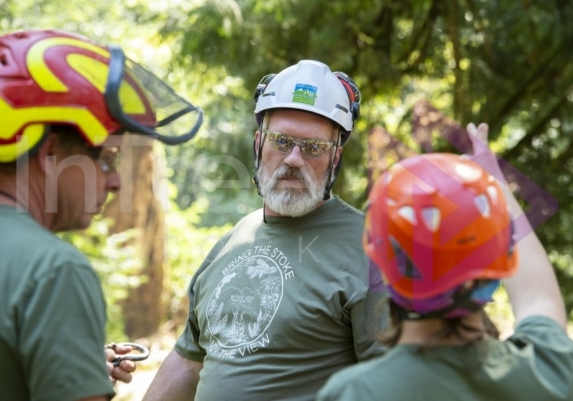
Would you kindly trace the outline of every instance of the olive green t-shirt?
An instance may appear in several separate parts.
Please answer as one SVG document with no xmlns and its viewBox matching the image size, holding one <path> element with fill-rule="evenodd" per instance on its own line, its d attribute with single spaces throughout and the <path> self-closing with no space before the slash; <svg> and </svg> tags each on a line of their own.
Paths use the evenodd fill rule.
<svg viewBox="0 0 573 401">
<path fill-rule="evenodd" d="M 0 401 L 69 401 L 91 396 L 112 396 L 114 392 L 108 375 L 103 348 L 105 340 L 105 305 L 99 279 L 87 259 L 73 247 L 46 230 L 27 214 L 9 206 L 0 206 Z"/>
<path fill-rule="evenodd" d="M 186 358 L 205 363 L 200 375 L 196 400 L 203 401 L 313 400 L 316 392 L 331 374 L 358 361 L 382 354 L 384 350 L 373 338 L 382 319 L 375 317 L 382 293 L 369 290 L 380 284 L 380 273 L 370 274 L 367 259 L 362 249 L 363 214 L 335 197 L 303 218 L 267 217 L 264 224 L 262 210 L 249 214 L 218 242 L 194 276 L 189 288 L 190 310 L 186 329 L 177 342 L 176 351 Z"/>
<path fill-rule="evenodd" d="M 335 374 L 319 392 L 317 401 L 516 401 L 573 401 L 573 343 L 562 328 L 550 318 L 535 316 L 523 320 L 517 327 L 513 335 L 505 341 L 490 339 L 471 347 L 457 346 L 438 346 L 420 353 L 417 345 L 400 345 L 391 349 L 383 357 L 359 364 Z"/>
</svg>

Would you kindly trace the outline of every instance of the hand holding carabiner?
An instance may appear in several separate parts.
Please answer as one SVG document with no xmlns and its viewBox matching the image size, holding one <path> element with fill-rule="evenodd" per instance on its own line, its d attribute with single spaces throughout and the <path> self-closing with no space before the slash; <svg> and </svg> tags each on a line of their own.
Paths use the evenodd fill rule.
<svg viewBox="0 0 573 401">
<path fill-rule="evenodd" d="M 140 361 L 148 358 L 149 354 L 149 349 L 140 344 L 136 343 L 128 342 L 118 343 L 120 344 L 113 343 L 109 344 L 105 347 L 112 348 L 118 354 L 122 355 L 117 356 L 111 361 L 114 366 L 118 366 L 122 360 Z M 123 349 L 128 346 L 129 351 L 125 352 L 118 352 L 117 349 Z M 132 353 L 132 351 L 137 351 L 137 353 Z"/>
<path fill-rule="evenodd" d="M 106 359 L 108 362 L 108 368 L 111 380 L 113 381 L 118 380 L 127 383 L 131 382 L 132 378 L 131 374 L 136 368 L 135 361 L 145 360 L 149 355 L 149 350 L 145 347 L 139 344 L 125 342 L 127 343 L 110 343 L 105 346 Z"/>
</svg>

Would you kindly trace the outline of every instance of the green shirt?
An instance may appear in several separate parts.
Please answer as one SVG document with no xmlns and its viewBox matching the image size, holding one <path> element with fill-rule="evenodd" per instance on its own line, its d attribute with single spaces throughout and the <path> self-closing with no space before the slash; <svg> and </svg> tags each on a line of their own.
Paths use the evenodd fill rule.
<svg viewBox="0 0 573 401">
<path fill-rule="evenodd" d="M 562 328 L 554 321 L 545 317 L 538 316 L 525 319 L 517 326 L 514 334 L 505 341 L 490 339 L 470 347 L 458 346 L 439 346 L 420 353 L 417 345 L 400 345 L 393 348 L 384 356 L 344 370 L 333 376 L 319 393 L 316 401 L 484 401 L 542 401 L 573 400 L 573 343 Z"/>
<path fill-rule="evenodd" d="M 249 214 L 218 242 L 194 276 L 189 288 L 190 310 L 186 329 L 176 343 L 176 351 L 186 358 L 204 363 L 195 400 L 202 401 L 313 400 L 316 392 L 331 374 L 358 361 L 382 354 L 383 349 L 374 339 L 376 329 L 373 324 L 383 319 L 368 319 L 374 315 L 382 293 L 369 290 L 369 271 L 366 257 L 362 249 L 363 214 L 336 198 L 302 218 L 268 217 L 264 224 L 262 210 Z M 380 274 L 373 274 L 370 285 L 380 284 Z"/>
<path fill-rule="evenodd" d="M 108 376 L 103 349 L 105 338 L 105 305 L 99 279 L 86 258 L 73 247 L 46 230 L 27 214 L 8 206 L 0 206 L 0 364 L 0 401 L 69 401 L 91 396 L 114 395 L 113 389 Z"/>
</svg>

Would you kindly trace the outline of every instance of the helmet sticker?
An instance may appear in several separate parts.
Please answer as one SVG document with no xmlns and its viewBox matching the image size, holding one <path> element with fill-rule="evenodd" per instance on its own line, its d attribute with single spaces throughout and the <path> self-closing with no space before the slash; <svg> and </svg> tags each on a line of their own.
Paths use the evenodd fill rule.
<svg viewBox="0 0 573 401">
<path fill-rule="evenodd" d="M 293 96 L 292 101 L 298 103 L 302 103 L 312 105 L 314 106 L 317 95 L 317 87 L 305 84 L 296 83 L 295 87 L 295 91 L 293 92 Z"/>
</svg>

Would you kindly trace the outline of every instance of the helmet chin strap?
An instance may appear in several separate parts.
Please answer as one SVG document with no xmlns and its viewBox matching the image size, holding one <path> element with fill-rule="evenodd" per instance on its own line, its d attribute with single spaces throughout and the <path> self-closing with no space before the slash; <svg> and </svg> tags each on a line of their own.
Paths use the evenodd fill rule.
<svg viewBox="0 0 573 401">
<path fill-rule="evenodd" d="M 258 174 L 259 167 L 261 159 L 262 151 L 263 146 L 266 135 L 262 133 L 262 129 L 261 131 L 258 149 L 256 147 L 256 141 L 253 142 L 253 146 L 255 167 L 255 171 L 253 175 L 252 180 L 255 185 L 258 194 L 262 197 L 260 189 Z"/>
<path fill-rule="evenodd" d="M 334 164 L 334 160 L 336 155 L 336 151 L 340 146 L 342 133 L 339 132 L 336 145 L 334 154 L 331 158 L 329 166 L 329 172 L 326 185 L 324 191 L 323 200 L 328 200 L 331 196 L 331 191 L 341 167 L 342 163 L 343 149 L 341 146 L 341 152 L 340 157 L 335 167 Z"/>
</svg>

